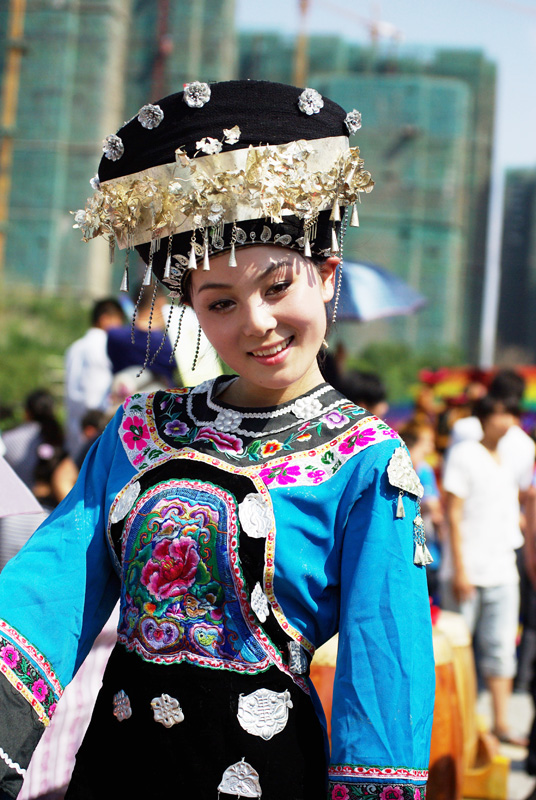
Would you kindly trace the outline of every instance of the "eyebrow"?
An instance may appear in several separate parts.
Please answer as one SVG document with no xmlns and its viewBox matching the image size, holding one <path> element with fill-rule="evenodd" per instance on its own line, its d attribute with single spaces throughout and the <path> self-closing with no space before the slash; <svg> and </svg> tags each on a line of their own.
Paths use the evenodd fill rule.
<svg viewBox="0 0 536 800">
<path fill-rule="evenodd" d="M 272 261 L 267 267 L 261 270 L 257 278 L 257 282 L 258 284 L 278 268 L 291 266 L 290 262 L 285 258 Z M 201 285 L 197 292 L 199 294 L 206 290 L 211 290 L 215 289 L 219 290 L 224 289 L 232 289 L 232 284 L 221 282 L 212 282 Z"/>
</svg>

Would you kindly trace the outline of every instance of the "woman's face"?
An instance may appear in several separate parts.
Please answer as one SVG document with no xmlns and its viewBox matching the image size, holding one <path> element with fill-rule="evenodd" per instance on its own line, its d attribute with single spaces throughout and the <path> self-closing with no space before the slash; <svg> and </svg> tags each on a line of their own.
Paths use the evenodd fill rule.
<svg viewBox="0 0 536 800">
<path fill-rule="evenodd" d="M 315 387 L 322 379 L 316 359 L 326 331 L 325 305 L 333 296 L 337 258 L 329 258 L 320 273 L 311 261 L 291 250 L 274 245 L 258 245 L 236 250 L 238 267 L 228 267 L 229 253 L 221 253 L 210 260 L 210 271 L 196 270 L 191 276 L 191 301 L 203 331 L 224 362 L 240 376 L 223 395 L 228 403 L 255 406 L 269 406 L 289 401 Z"/>
</svg>

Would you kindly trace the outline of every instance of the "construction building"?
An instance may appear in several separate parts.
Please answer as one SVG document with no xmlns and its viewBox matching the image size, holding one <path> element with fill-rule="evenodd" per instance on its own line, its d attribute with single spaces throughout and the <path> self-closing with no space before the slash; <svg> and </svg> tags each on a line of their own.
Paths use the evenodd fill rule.
<svg viewBox="0 0 536 800">
<path fill-rule="evenodd" d="M 536 362 L 536 316 L 534 312 L 536 305 L 536 170 L 515 169 L 508 171 L 506 177 L 501 260 L 501 281 L 497 341 L 499 358 L 513 351 L 518 362 L 532 363 Z"/>
<path fill-rule="evenodd" d="M 418 347 L 446 345 L 460 351 L 468 361 L 477 359 L 485 266 L 495 95 L 495 67 L 481 52 L 444 50 L 430 53 L 380 55 L 376 47 L 358 46 L 332 36 L 309 38 L 307 53 L 308 84 L 348 108 L 358 108 L 363 116 L 363 126 L 351 142 L 359 145 L 377 185 L 361 205 L 362 230 L 350 232 L 345 249 L 346 257 L 377 262 L 400 276 L 429 299 L 428 307 L 416 316 L 383 323 L 371 335 L 401 339 Z M 240 35 L 239 76 L 292 82 L 296 66 L 293 40 L 275 34 L 250 32 Z"/>
<path fill-rule="evenodd" d="M 204 80 L 224 80 L 234 76 L 234 0 L 90 0 L 28 0 L 23 4 L 0 0 L 0 65 L 5 94 L 16 107 L 14 125 L 1 133 L 7 143 L 9 199 L 0 230 L 4 237 L 2 272 L 7 284 L 16 280 L 52 291 L 62 288 L 81 290 L 92 296 L 101 296 L 120 284 L 122 253 L 110 268 L 106 242 L 96 241 L 81 245 L 79 231 L 73 231 L 71 211 L 82 207 L 91 191 L 89 180 L 95 173 L 101 156 L 103 137 L 116 131 L 142 104 L 154 101 L 202 74 Z M 23 36 L 14 42 L 10 37 L 14 12 L 19 14 Z M 14 54 L 20 54 L 20 72 L 13 68 Z"/>
</svg>

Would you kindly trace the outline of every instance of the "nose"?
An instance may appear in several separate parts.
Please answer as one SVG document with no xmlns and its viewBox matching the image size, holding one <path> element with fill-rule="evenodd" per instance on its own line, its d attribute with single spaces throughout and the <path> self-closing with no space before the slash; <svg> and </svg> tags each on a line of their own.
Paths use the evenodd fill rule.
<svg viewBox="0 0 536 800">
<path fill-rule="evenodd" d="M 253 296 L 245 306 L 243 320 L 243 332 L 246 336 L 257 337 L 263 336 L 276 327 L 277 322 L 269 305 L 263 300 Z"/>
</svg>

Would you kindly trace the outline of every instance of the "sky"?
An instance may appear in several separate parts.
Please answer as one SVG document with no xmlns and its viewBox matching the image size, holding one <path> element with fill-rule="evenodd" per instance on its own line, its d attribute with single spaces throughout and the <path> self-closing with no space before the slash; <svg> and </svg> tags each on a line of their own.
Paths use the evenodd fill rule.
<svg viewBox="0 0 536 800">
<path fill-rule="evenodd" d="M 496 126 L 494 162 L 499 172 L 508 167 L 536 167 L 536 0 L 449 0 L 442 2 L 435 0 L 332 0 L 310 0 L 306 27 L 309 33 L 337 34 L 350 41 L 368 43 L 370 39 L 364 19 L 376 19 L 390 24 L 402 37 L 402 43 L 397 45 L 385 38 L 383 46 L 392 50 L 394 45 L 402 49 L 448 47 L 482 50 L 498 67 Z M 299 0 L 271 0 L 263 4 L 257 0 L 235 0 L 238 30 L 270 30 L 293 36 L 299 29 Z"/>
</svg>

